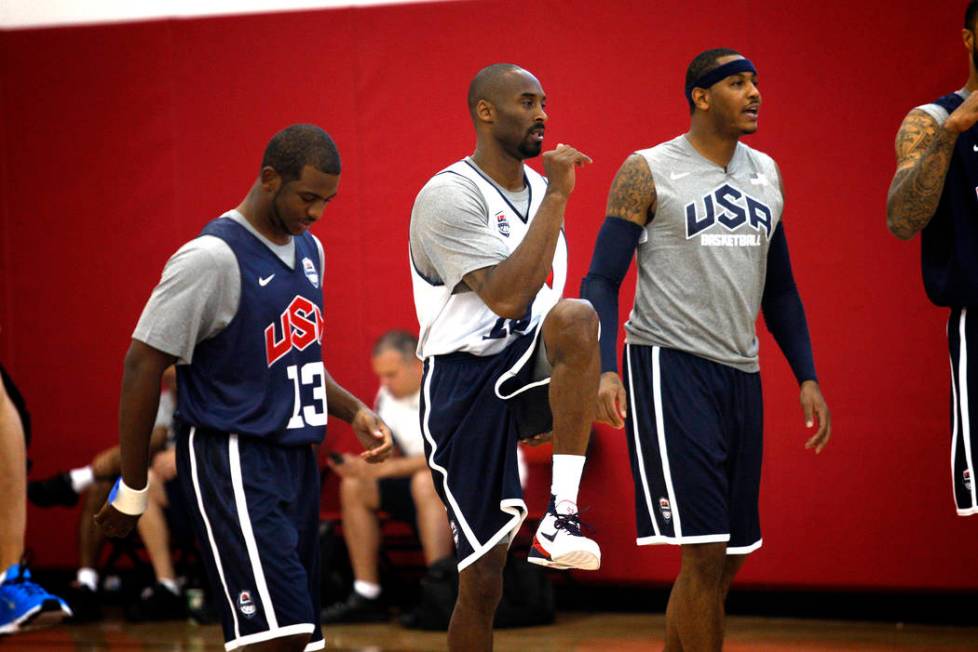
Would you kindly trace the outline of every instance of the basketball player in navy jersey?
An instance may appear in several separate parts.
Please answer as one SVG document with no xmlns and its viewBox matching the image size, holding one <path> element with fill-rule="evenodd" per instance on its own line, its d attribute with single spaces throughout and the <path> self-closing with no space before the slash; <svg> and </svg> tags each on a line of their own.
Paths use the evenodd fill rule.
<svg viewBox="0 0 978 652">
<path fill-rule="evenodd" d="M 968 367 L 968 344 L 978 339 L 978 315 L 974 309 L 978 304 L 978 128 L 978 40 L 978 0 L 972 0 L 966 7 L 962 39 L 968 53 L 969 77 L 963 89 L 911 110 L 901 125 L 896 139 L 897 169 L 889 190 L 887 205 L 887 226 L 896 237 L 906 240 L 921 232 L 923 278 L 927 295 L 935 305 L 950 308 L 947 332 L 951 362 L 952 485 L 957 514 L 964 516 L 978 514 L 978 499 L 975 474 L 978 457 L 978 435 L 971 418 L 978 413 L 978 400 L 974 400 L 976 375 Z"/>
<path fill-rule="evenodd" d="M 319 622 L 318 515 L 320 484 L 313 446 L 323 440 L 328 413 L 350 423 L 366 450 L 361 455 L 368 462 L 380 462 L 391 452 L 391 432 L 373 412 L 333 380 L 322 362 L 324 253 L 320 242 L 308 231 L 338 192 L 340 161 L 336 146 L 326 132 L 314 125 L 293 125 L 273 136 L 265 151 L 259 176 L 241 205 L 207 224 L 199 237 L 182 246 L 168 263 L 141 316 L 125 360 L 120 406 L 121 481 L 96 519 L 110 536 L 125 536 L 146 507 L 148 444 L 159 397 L 160 378 L 168 365 L 178 362 L 177 474 L 190 504 L 195 505 L 194 525 L 220 610 L 227 648 L 293 652 L 325 648 Z"/>
<path fill-rule="evenodd" d="M 792 277 L 784 226 L 781 222 L 783 191 L 779 169 L 770 157 L 739 142 L 742 136 L 756 132 L 761 99 L 754 65 L 732 49 L 713 49 L 697 55 L 687 69 L 685 92 L 692 116 L 688 133 L 628 157 L 613 180 L 604 220 L 582 291 L 600 314 L 602 371 L 597 417 L 626 428 L 635 489 L 638 544 L 680 544 L 682 567 L 671 593 L 666 616 L 666 651 L 721 650 L 724 626 L 724 602 L 730 584 L 748 554 L 762 546 L 758 510 L 763 420 L 755 321 L 759 309 L 800 384 L 800 398 L 807 427 L 818 427 L 805 445 L 820 453 L 830 437 L 830 416 L 817 381 L 804 310 Z M 627 334 L 623 362 L 624 385 L 617 372 L 616 349 L 619 286 L 637 249 L 638 279 L 634 305 L 625 327 Z"/>
<path fill-rule="evenodd" d="M 480 71 L 470 84 L 468 103 L 477 136 L 476 152 L 436 174 L 418 194 L 411 216 L 410 247 L 415 304 L 420 325 L 419 355 L 424 361 L 421 415 L 426 454 L 438 492 L 446 506 L 455 538 L 459 572 L 459 592 L 448 632 L 449 649 L 469 652 L 492 649 L 492 619 L 500 598 L 507 548 L 527 513 L 518 476 L 517 439 L 554 433 L 552 498 L 531 547 L 529 561 L 554 568 L 596 569 L 601 562 L 598 544 L 581 533 L 577 497 L 595 406 L 598 378 L 597 317 L 587 302 L 560 299 L 566 275 L 567 251 L 562 228 L 566 206 L 575 183 L 575 169 L 590 163 L 590 158 L 566 144 L 542 154 L 547 180 L 523 162 L 540 154 L 546 125 L 545 95 L 539 81 L 527 71 L 512 64 L 495 64 Z"/>
</svg>

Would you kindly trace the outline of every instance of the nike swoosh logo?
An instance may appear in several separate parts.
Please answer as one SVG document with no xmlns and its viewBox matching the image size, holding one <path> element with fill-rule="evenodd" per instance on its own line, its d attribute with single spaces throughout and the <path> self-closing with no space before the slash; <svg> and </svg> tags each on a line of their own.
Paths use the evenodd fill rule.
<svg viewBox="0 0 978 652">
<path fill-rule="evenodd" d="M 542 536 L 552 543 L 555 541 L 556 535 L 556 530 L 553 535 L 547 535 L 546 533 L 542 532 L 538 533 Z"/>
<path fill-rule="evenodd" d="M 683 173 L 670 173 L 670 180 L 677 180 L 687 176 L 692 173 L 690 172 L 685 172 Z"/>
<path fill-rule="evenodd" d="M 260 286 L 263 287 L 265 286 L 274 278 L 275 274 L 273 274 L 265 278 L 263 278 L 259 277 L 258 281 Z"/>
</svg>

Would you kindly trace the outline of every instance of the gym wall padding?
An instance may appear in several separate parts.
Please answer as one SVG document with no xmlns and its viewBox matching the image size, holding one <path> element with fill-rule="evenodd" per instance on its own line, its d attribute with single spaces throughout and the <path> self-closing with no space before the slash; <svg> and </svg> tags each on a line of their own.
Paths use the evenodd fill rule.
<svg viewBox="0 0 978 652">
<path fill-rule="evenodd" d="M 797 281 L 805 300 L 822 386 L 834 413 L 835 437 L 820 457 L 803 449 L 804 431 L 795 382 L 773 341 L 759 325 L 766 406 L 766 446 L 761 508 L 764 544 L 742 571 L 743 584 L 772 586 L 978 589 L 978 520 L 955 517 L 949 482 L 948 363 L 944 334 L 946 312 L 927 303 L 919 276 L 919 242 L 898 242 L 885 229 L 885 194 L 894 169 L 893 138 L 908 109 L 962 86 L 968 70 L 959 32 L 964 2 L 931 3 L 925 15 L 909 0 L 879 5 L 838 0 L 798 3 L 705 0 L 695 5 L 634 0 L 513 2 L 506 0 L 393 6 L 4 32 L 0 34 L 0 212 L 0 358 L 21 385 L 35 417 L 34 478 L 77 465 L 117 440 L 117 405 L 123 356 L 142 307 L 168 256 L 213 217 L 238 203 L 257 174 L 262 149 L 272 133 L 291 122 L 312 121 L 327 127 L 340 145 L 344 167 L 340 192 L 315 230 L 327 247 L 325 362 L 334 376 L 367 400 L 377 388 L 367 361 L 372 340 L 390 327 L 416 328 L 408 274 L 407 231 L 412 199 L 431 174 L 473 150 L 474 137 L 465 106 L 467 84 L 478 68 L 496 61 L 517 62 L 537 74 L 548 94 L 547 146 L 569 142 L 594 157 L 594 165 L 581 171 L 565 220 L 571 253 L 568 290 L 573 296 L 587 267 L 612 175 L 629 153 L 685 131 L 689 117 L 682 93 L 684 70 L 697 51 L 718 46 L 738 48 L 757 63 L 764 97 L 759 132 L 745 141 L 778 159 L 788 192 L 785 215 Z M 604 549 L 603 568 L 581 581 L 664 582 L 675 576 L 677 549 L 634 546 L 634 501 L 623 432 L 600 428 L 581 492 Z M 30 509 L 28 539 L 38 566 L 74 566 L 75 516 L 69 511 Z M 353 449 L 352 438 L 343 424 L 331 424 L 330 447 Z M 631 303 L 633 271 L 623 292 L 623 317 Z"/>
</svg>

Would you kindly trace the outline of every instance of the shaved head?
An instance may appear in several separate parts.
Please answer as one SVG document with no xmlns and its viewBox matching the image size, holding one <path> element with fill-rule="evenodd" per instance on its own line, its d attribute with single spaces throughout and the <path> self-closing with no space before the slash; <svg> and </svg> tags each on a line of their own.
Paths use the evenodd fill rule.
<svg viewBox="0 0 978 652">
<path fill-rule="evenodd" d="M 476 109 L 479 101 L 484 100 L 498 106 L 503 95 L 514 79 L 522 75 L 534 76 L 516 64 L 502 63 L 496 63 L 488 66 L 479 71 L 471 81 L 468 92 L 468 109 L 474 121 L 476 117 Z"/>
</svg>

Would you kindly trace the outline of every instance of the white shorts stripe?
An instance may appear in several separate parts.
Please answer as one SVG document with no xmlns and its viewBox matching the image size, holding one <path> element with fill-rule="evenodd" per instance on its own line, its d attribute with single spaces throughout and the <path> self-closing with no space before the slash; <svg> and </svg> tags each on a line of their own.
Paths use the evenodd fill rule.
<svg viewBox="0 0 978 652">
<path fill-rule="evenodd" d="M 229 456 L 231 479 L 239 522 L 251 565 L 256 584 L 256 588 L 260 597 L 269 631 L 274 631 L 279 629 L 277 620 L 260 559 L 256 540 L 253 531 L 244 490 L 241 468 L 238 435 L 229 434 Z"/>
<path fill-rule="evenodd" d="M 200 490 L 194 444 L 196 428 L 192 427 L 190 431 L 188 444 L 192 483 L 194 488 L 197 505 L 206 529 L 208 540 L 222 586 L 228 603 L 228 607 L 233 619 L 235 636 L 240 638 L 240 632 L 236 609 L 228 589 L 218 548 L 215 541 L 211 525 L 204 508 L 202 494 Z"/>
<path fill-rule="evenodd" d="M 967 355 L 966 322 L 967 308 L 962 308 L 959 323 L 960 344 L 959 349 L 959 367 L 958 371 L 960 400 L 961 422 L 961 435 L 963 439 L 967 467 L 972 477 L 971 489 L 972 509 L 978 508 L 978 498 L 975 493 L 978 488 L 975 475 L 971 447 L 971 435 L 969 405 L 969 391 L 967 377 L 967 366 L 968 362 Z"/>
<path fill-rule="evenodd" d="M 225 643 L 225 650 L 230 651 L 246 646 L 261 642 L 284 637 L 305 634 L 311 634 L 315 628 L 314 624 L 307 623 L 305 624 L 296 624 L 239 637 L 229 642 Z"/>
<path fill-rule="evenodd" d="M 438 471 L 442 476 L 442 484 L 447 498 L 458 521 L 458 525 L 472 548 L 475 550 L 479 548 L 479 543 L 474 533 L 464 517 L 448 485 L 447 470 L 434 462 L 434 457 L 437 447 L 436 443 L 430 432 L 431 397 L 430 387 L 435 368 L 435 358 L 431 357 L 427 360 L 429 365 L 427 377 L 425 378 L 424 391 L 425 404 L 426 408 L 423 423 L 423 433 L 431 448 L 431 452 L 428 458 L 428 464 L 432 471 Z"/>
<path fill-rule="evenodd" d="M 629 343 L 625 347 L 628 364 L 628 372 L 630 411 L 632 416 L 633 436 L 638 464 L 643 487 L 643 492 L 648 513 L 655 533 L 655 537 L 645 537 L 658 539 L 662 537 L 655 515 L 647 475 L 641 442 L 638 429 L 638 409 L 634 395 L 634 383 L 632 369 L 632 351 Z M 639 539 L 639 545 L 643 545 L 643 539 Z"/>
<path fill-rule="evenodd" d="M 960 405 L 958 401 L 957 384 L 957 377 L 954 358 L 949 350 L 949 356 L 952 396 L 952 431 L 951 454 L 951 485 L 952 501 L 956 504 L 957 501 L 955 489 L 956 483 L 956 452 L 959 433 L 959 425 L 958 414 L 960 409 Z"/>
<path fill-rule="evenodd" d="M 730 537 L 729 533 L 725 534 L 719 534 L 701 535 L 682 537 L 661 536 L 657 537 L 643 537 L 636 540 L 637 545 L 658 545 L 662 544 L 677 545 L 690 545 L 712 543 L 724 543 L 729 542 Z"/>
<path fill-rule="evenodd" d="M 676 498 L 671 476 L 664 427 L 663 405 L 661 395 L 661 380 L 660 357 L 661 347 L 653 346 L 653 398 L 659 447 L 663 470 L 663 474 L 674 520 L 674 532 L 677 539 L 683 540 L 679 505 Z"/>
<path fill-rule="evenodd" d="M 752 544 L 746 546 L 732 547 L 727 547 L 726 553 L 729 555 L 744 555 L 749 554 L 763 546 L 763 539 L 759 539 Z"/>
<path fill-rule="evenodd" d="M 500 502 L 500 510 L 512 516 L 510 520 L 481 546 L 473 546 L 473 552 L 464 559 L 458 562 L 457 570 L 461 571 L 476 561 L 495 546 L 500 545 L 504 537 L 509 536 L 507 547 L 511 544 L 526 517 L 528 510 L 524 501 L 520 499 L 505 499 Z"/>
<path fill-rule="evenodd" d="M 307 644 L 305 648 L 304 647 L 304 652 L 313 652 L 325 649 L 326 645 L 325 637 L 317 641 Z"/>
<path fill-rule="evenodd" d="M 535 387 L 549 384 L 551 380 L 549 375 L 543 379 L 532 381 L 514 390 L 509 394 L 502 394 L 502 386 L 520 372 L 526 364 L 535 362 L 534 355 L 537 351 L 537 344 L 542 332 L 542 319 L 539 325 L 535 327 L 533 340 L 528 348 L 510 368 L 499 376 L 494 386 L 494 391 L 497 397 L 503 400 L 508 400 Z M 546 358 L 546 350 L 542 346 L 540 353 Z"/>
</svg>

